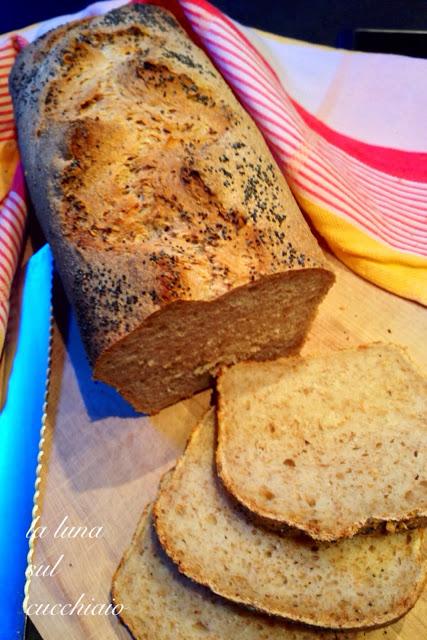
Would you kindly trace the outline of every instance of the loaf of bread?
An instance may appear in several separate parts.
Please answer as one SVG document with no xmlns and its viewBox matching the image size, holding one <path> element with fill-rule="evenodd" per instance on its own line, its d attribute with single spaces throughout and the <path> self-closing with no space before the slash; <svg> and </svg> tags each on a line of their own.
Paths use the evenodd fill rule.
<svg viewBox="0 0 427 640">
<path fill-rule="evenodd" d="M 269 363 L 240 363 L 223 371 L 218 380 L 218 445 L 216 458 L 219 474 L 230 493 L 262 522 L 275 528 L 289 525 L 300 529 L 317 540 L 333 540 L 351 536 L 362 530 L 405 528 L 427 523 L 427 381 L 416 369 L 402 349 L 393 345 L 374 344 L 314 357 L 293 357 Z"/>
<path fill-rule="evenodd" d="M 267 360 L 298 351 L 319 304 L 334 279 L 260 133 L 204 53 L 189 38 L 170 13 L 152 5 L 134 5 L 117 9 L 103 16 L 61 27 L 25 48 L 17 58 L 10 81 L 23 164 L 32 201 L 53 253 L 68 296 L 74 307 L 95 377 L 113 386 L 139 410 L 151 413 L 207 387 L 219 366 L 245 359 Z"/>
<path fill-rule="evenodd" d="M 354 633 L 326 631 L 319 632 L 245 610 L 215 595 L 207 589 L 190 581 L 179 572 L 161 548 L 152 525 L 150 508 L 141 518 L 131 544 L 124 556 L 113 578 L 112 599 L 117 606 L 123 607 L 120 617 L 136 640 L 323 640 L 358 640 Z"/>
<path fill-rule="evenodd" d="M 215 463 L 215 417 L 212 409 L 193 433 L 186 450 L 172 474 L 161 487 L 154 509 L 155 527 L 162 547 L 183 573 L 221 596 L 264 612 L 316 626 L 331 628 L 365 628 L 384 624 L 400 617 L 413 606 L 422 591 L 427 575 L 424 532 L 422 528 L 400 533 L 362 535 L 332 543 L 316 542 L 306 536 L 276 533 L 255 525 L 227 494 L 216 474 Z"/>
</svg>

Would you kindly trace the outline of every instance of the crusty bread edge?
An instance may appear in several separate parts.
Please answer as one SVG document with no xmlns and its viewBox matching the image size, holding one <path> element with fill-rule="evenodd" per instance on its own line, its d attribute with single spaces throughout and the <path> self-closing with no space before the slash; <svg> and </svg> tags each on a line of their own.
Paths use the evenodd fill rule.
<svg viewBox="0 0 427 640">
<path fill-rule="evenodd" d="M 164 409 L 178 402 L 185 400 L 206 389 L 214 387 L 215 371 L 206 372 L 211 378 L 211 384 L 201 384 L 200 388 L 177 400 L 173 399 L 167 403 L 161 403 L 153 401 L 150 405 L 142 404 L 139 397 L 127 389 L 120 388 L 111 381 L 105 379 L 100 371 L 104 359 L 110 357 L 112 352 L 133 334 L 143 329 L 146 322 L 152 322 L 154 317 L 161 314 L 166 307 L 190 305 L 194 306 L 218 304 L 222 301 L 237 294 L 241 291 L 263 282 L 297 277 L 296 273 L 318 272 L 324 274 L 325 279 L 324 286 L 324 291 L 316 296 L 317 304 L 308 318 L 306 331 L 299 341 L 289 346 L 288 351 L 280 357 L 289 357 L 296 356 L 302 349 L 318 312 L 318 308 L 335 282 L 335 273 L 325 265 L 300 269 L 296 268 L 290 271 L 262 276 L 256 281 L 238 286 L 216 298 L 212 300 L 181 300 L 168 303 L 155 311 L 127 334 L 119 338 L 116 342 L 105 349 L 94 363 L 93 374 L 94 379 L 105 382 L 117 390 L 134 409 L 151 416 L 156 415 Z M 220 367 L 227 367 L 225 363 Z"/>
<path fill-rule="evenodd" d="M 208 578 L 202 576 L 197 566 L 179 557 L 174 548 L 173 539 L 162 526 L 159 510 L 159 500 L 163 492 L 167 492 L 174 479 L 174 475 L 181 469 L 185 461 L 186 450 L 197 435 L 199 429 L 209 413 L 215 410 L 212 406 L 204 415 L 192 431 L 187 442 L 184 452 L 178 460 L 176 466 L 164 475 L 160 484 L 158 495 L 153 505 L 153 524 L 159 541 L 164 551 L 180 572 L 192 581 L 204 586 L 222 598 L 241 605 L 249 609 L 271 617 L 305 624 L 312 628 L 319 629 L 328 629 L 338 631 L 359 631 L 370 630 L 387 626 L 397 621 L 413 608 L 421 594 L 427 582 L 427 563 L 425 549 L 425 536 L 423 531 L 420 550 L 421 556 L 420 568 L 422 564 L 423 576 L 414 586 L 413 592 L 406 598 L 404 603 L 392 617 L 383 616 L 366 621 L 362 624 L 353 626 L 333 626 L 320 622 L 315 622 L 304 617 L 287 617 L 276 609 L 267 610 L 258 603 L 253 603 L 244 598 L 239 598 L 234 594 L 223 589 L 219 590 Z"/>
<path fill-rule="evenodd" d="M 152 512 L 153 504 L 149 502 L 144 509 L 140 517 L 131 540 L 122 557 L 113 575 L 111 590 L 111 601 L 113 605 L 121 605 L 120 598 L 116 584 L 119 574 L 129 557 L 133 552 L 139 538 L 143 533 L 147 527 L 153 527 L 153 517 L 150 518 L 150 512 Z M 152 640 L 147 634 L 142 635 L 134 629 L 131 622 L 126 620 L 126 617 L 121 613 L 116 615 L 123 625 L 135 639 Z M 304 625 L 310 630 L 314 630 L 320 633 L 319 638 L 323 637 L 323 632 L 327 633 L 330 640 L 339 640 L 341 630 L 322 629 L 308 625 Z M 221 597 L 225 605 L 232 606 L 239 606 L 261 616 L 265 619 L 275 620 L 277 617 L 265 614 L 265 612 L 255 610 L 253 607 L 249 607 L 231 602 L 228 599 Z M 160 483 L 160 487 L 166 485 L 175 469 L 171 467 L 163 476 Z M 351 637 L 356 640 L 360 637 L 357 632 L 351 632 Z M 199 585 L 195 580 L 189 579 L 191 584 Z M 279 622 L 283 620 L 287 624 L 289 621 L 279 617 Z M 170 557 L 166 555 L 167 559 L 171 561 Z M 172 560 L 172 564 L 175 568 L 176 566 Z M 291 624 L 299 624 L 292 621 Z M 157 538 L 157 531 L 154 532 Z M 208 589 L 209 593 L 212 590 Z"/>
<path fill-rule="evenodd" d="M 223 367 L 219 372 L 216 379 L 217 406 L 216 413 L 217 443 L 215 456 L 218 476 L 227 492 L 236 503 L 241 506 L 255 524 L 277 532 L 285 532 L 291 530 L 298 530 L 308 535 L 314 540 L 322 542 L 331 542 L 352 537 L 358 534 L 368 534 L 377 532 L 392 533 L 427 526 L 427 511 L 418 509 L 407 512 L 395 513 L 386 518 L 374 515 L 345 528 L 338 529 L 336 535 L 320 531 L 304 522 L 296 520 L 282 520 L 274 513 L 266 508 L 262 508 L 246 497 L 242 495 L 228 472 L 228 466 L 226 458 L 226 429 L 221 418 L 223 414 L 223 399 L 221 391 L 222 379 L 228 367 Z M 399 344 L 376 341 L 375 342 L 358 345 L 356 349 L 347 348 L 337 349 L 336 351 L 364 350 L 374 345 L 392 347 L 397 348 L 411 364 L 415 371 L 424 379 L 426 378 L 417 363 L 412 359 L 407 348 Z M 310 359 L 310 356 L 296 356 L 288 358 L 293 361 Z M 241 366 L 254 366 L 252 361 L 237 363 Z"/>
<path fill-rule="evenodd" d="M 113 575 L 110 595 L 112 604 L 118 606 L 122 604 L 119 599 L 119 595 L 116 582 L 125 564 L 132 553 L 142 532 L 149 526 L 149 513 L 152 506 L 149 502 L 144 509 L 139 519 L 131 540 L 122 557 Z M 125 614 L 126 606 L 121 613 L 116 614 L 121 623 L 126 627 L 134 638 L 141 638 L 133 627 L 131 621 L 127 620 Z M 145 633 L 146 640 L 150 640 Z"/>
</svg>

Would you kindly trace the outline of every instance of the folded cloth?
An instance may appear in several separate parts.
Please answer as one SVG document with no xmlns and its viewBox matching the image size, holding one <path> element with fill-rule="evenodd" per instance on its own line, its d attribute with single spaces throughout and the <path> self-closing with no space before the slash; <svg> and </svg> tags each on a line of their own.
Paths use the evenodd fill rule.
<svg viewBox="0 0 427 640">
<path fill-rule="evenodd" d="M 400 56 L 341 51 L 280 38 L 241 26 L 204 0 L 156 0 L 152 2 L 172 10 L 193 36 L 205 49 L 263 133 L 304 212 L 338 258 L 363 277 L 398 295 L 427 304 L 427 130 L 424 117 L 427 112 L 426 61 Z M 70 20 L 103 13 L 123 4 L 122 0 L 95 3 L 77 14 L 56 18 L 33 26 L 0 41 L 0 349 L 3 342 L 7 321 L 9 293 L 22 242 L 26 212 L 24 185 L 19 164 L 7 78 L 19 47 L 50 29 Z"/>
<path fill-rule="evenodd" d="M 0 354 L 3 348 L 9 313 L 9 303 L 11 287 L 17 266 L 23 241 L 25 222 L 27 212 L 24 194 L 24 183 L 15 136 L 13 114 L 11 99 L 8 90 L 8 76 L 19 49 L 19 44 L 15 38 L 9 38 L 0 43 Z"/>
</svg>

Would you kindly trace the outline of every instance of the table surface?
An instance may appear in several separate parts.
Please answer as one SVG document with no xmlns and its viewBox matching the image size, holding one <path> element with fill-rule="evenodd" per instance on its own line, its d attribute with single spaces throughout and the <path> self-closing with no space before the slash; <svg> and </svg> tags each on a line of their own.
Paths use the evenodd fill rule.
<svg viewBox="0 0 427 640">
<path fill-rule="evenodd" d="M 36 542 L 33 563 L 52 566 L 63 556 L 56 574 L 51 577 L 32 577 L 29 604 L 75 603 L 83 593 L 85 602 L 108 603 L 112 575 L 129 541 L 143 507 L 154 498 L 160 477 L 175 461 L 184 448 L 188 435 L 210 403 L 210 391 L 169 408 L 152 418 L 136 416 L 112 390 L 92 382 L 75 324 L 73 319 L 68 329 L 55 329 L 48 414 L 46 424 L 40 498 L 41 518 L 38 524 L 48 528 L 47 535 Z M 379 289 L 354 274 L 333 259 L 337 282 L 322 305 L 304 349 L 304 353 L 322 352 L 375 340 L 390 341 L 405 345 L 422 368 L 427 372 L 427 313 L 425 309 Z M 125 640 L 129 633 L 111 616 L 35 616 L 31 618 L 45 640 Z M 391 627 L 368 633 L 369 640 L 424 640 L 427 636 L 427 599 L 425 594 L 409 614 Z M 73 526 L 103 527 L 101 537 L 94 539 L 64 539 L 53 535 L 63 518 Z"/>
</svg>

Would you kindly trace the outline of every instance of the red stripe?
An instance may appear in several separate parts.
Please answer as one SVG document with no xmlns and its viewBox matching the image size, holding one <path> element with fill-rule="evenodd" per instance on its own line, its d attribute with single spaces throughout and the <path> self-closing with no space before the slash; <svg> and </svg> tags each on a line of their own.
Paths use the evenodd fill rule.
<svg viewBox="0 0 427 640">
<path fill-rule="evenodd" d="M 1 249 L 1 246 L 0 249 L 0 257 L 4 259 L 5 263 L 10 267 L 10 271 L 7 275 L 12 278 L 15 269 L 15 265 L 12 262 L 12 260 L 10 256 L 4 251 L 9 249 L 8 248 L 4 243 L 0 237 L 0 245 L 4 245 L 3 246 L 5 250 Z M 4 263 L 0 262 L 0 268 L 4 268 Z"/>
<path fill-rule="evenodd" d="M 266 109 L 270 109 L 268 103 L 272 101 L 268 93 L 268 87 L 266 87 L 267 91 L 260 90 L 257 84 L 253 84 L 232 71 L 228 68 L 224 68 L 221 73 L 226 74 L 233 79 L 234 82 L 242 83 L 246 87 L 252 89 L 255 93 L 264 97 L 267 102 L 264 105 Z M 274 102 L 283 112 L 283 116 L 280 117 L 285 117 L 288 113 L 283 102 Z M 299 125 L 298 127 L 289 113 L 289 117 L 287 119 L 289 123 L 293 125 L 296 129 L 300 130 Z M 248 94 L 246 90 L 238 87 L 239 95 L 244 92 L 244 93 L 249 96 L 249 99 L 254 99 L 252 94 Z"/>
<path fill-rule="evenodd" d="M 346 151 L 346 153 L 358 159 L 367 165 L 378 170 L 394 175 L 418 181 L 424 181 L 427 176 L 427 154 L 423 153 L 402 151 L 368 144 L 353 139 L 336 132 L 307 112 L 297 103 L 291 99 L 294 106 L 307 124 L 329 142 Z M 224 17 L 207 3 L 198 0 L 197 4 L 226 22 Z M 237 38 L 246 43 L 247 39 L 231 24 L 230 29 L 235 33 Z M 193 9 L 185 7 L 186 11 L 203 19 L 203 16 Z M 226 49 L 221 45 L 215 42 L 215 46 Z M 254 50 L 258 60 L 260 55 Z M 213 51 L 215 57 L 221 58 L 220 54 L 217 57 Z M 273 72 L 275 79 L 278 76 Z"/>
<path fill-rule="evenodd" d="M 324 203 L 332 210 L 339 211 L 344 214 L 344 216 L 356 222 L 363 230 L 363 228 L 367 230 L 375 237 L 397 248 L 414 253 L 421 253 L 421 255 L 427 255 L 427 249 L 420 251 L 419 247 L 415 248 L 404 243 L 399 242 L 401 236 L 397 236 L 397 243 L 394 234 L 384 235 L 380 230 L 376 230 L 369 222 L 364 220 L 362 222 L 355 213 L 350 213 L 347 209 L 333 202 L 329 199 L 319 195 L 317 192 L 294 177 L 293 177 L 291 181 L 299 186 L 304 190 L 312 195 L 319 201 Z"/>
<path fill-rule="evenodd" d="M 299 184 L 304 190 L 315 196 L 320 203 L 326 204 L 326 206 L 331 207 L 336 211 L 341 211 L 348 217 L 356 220 L 362 228 L 364 224 L 371 234 L 393 246 L 396 242 L 389 237 L 387 233 L 381 233 L 385 223 L 381 217 L 379 223 L 373 219 L 374 228 L 368 218 L 365 222 L 365 220 L 354 213 L 354 216 L 346 209 L 329 200 L 317 191 L 311 189 L 305 182 L 298 179 L 297 175 L 292 172 L 286 172 L 290 183 Z M 327 189 L 323 184 L 318 185 L 324 190 L 329 192 L 336 199 L 343 202 L 342 194 L 338 191 L 335 192 Z M 396 235 L 392 230 L 390 233 L 391 238 L 401 238 L 403 234 Z M 284 158 L 279 147 L 273 143 L 278 150 L 280 158 Z M 308 178 L 310 184 L 316 181 L 312 178 Z M 354 206 L 347 204 L 351 210 Z M 416 252 L 412 247 L 411 252 Z M 414 242 L 418 246 L 420 246 L 418 242 Z M 406 246 L 404 243 L 402 246 Z M 286 155 L 285 160 L 286 163 Z"/>
<path fill-rule="evenodd" d="M 229 72 L 228 72 L 231 77 L 238 81 L 241 81 L 241 79 L 233 74 Z M 269 120 L 278 126 L 281 126 L 279 122 L 273 122 L 275 121 L 271 119 Z M 255 100 L 253 96 L 251 95 L 250 94 L 249 99 L 251 102 Z M 420 199 L 421 202 L 425 202 L 425 199 Z M 263 95 L 265 95 L 264 92 L 259 92 Z M 227 60 L 223 58 L 222 58 L 226 63 L 227 61 Z M 251 85 L 254 89 L 256 91 L 255 87 L 252 86 L 254 85 Z M 221 58 L 221 55 L 217 57 Z M 261 115 L 265 117 L 263 113 Z M 276 113 L 276 115 L 280 115 L 278 114 Z M 346 160 L 346 158 L 343 159 Z M 262 105 L 265 106 L 267 105 Z"/>
<path fill-rule="evenodd" d="M 2 243 L 4 247 L 10 251 L 11 259 L 16 260 L 20 252 L 20 248 L 18 243 L 14 234 L 4 226 L 0 223 L 0 243 Z"/>
<path fill-rule="evenodd" d="M 11 232 L 4 224 L 4 222 L 0 222 L 0 242 L 4 242 L 5 246 L 9 245 L 10 250 L 13 255 L 13 258 L 16 259 L 20 252 L 20 247 L 19 242 L 20 238 L 17 239 L 15 233 Z"/>
<path fill-rule="evenodd" d="M 10 290 L 11 283 L 9 279 L 6 279 L 0 272 L 0 282 L 4 284 L 5 285 L 4 287 L 5 291 L 9 292 Z"/>
<path fill-rule="evenodd" d="M 317 162 L 318 157 L 314 158 L 309 155 L 301 166 L 309 169 L 322 180 L 333 187 L 336 193 L 344 193 L 344 197 L 353 198 L 365 209 L 369 210 L 373 205 L 376 210 L 377 207 L 370 197 L 365 195 L 358 190 L 356 185 L 352 184 L 351 179 L 346 180 L 344 175 L 334 171 L 335 175 L 332 179 L 331 172 L 324 168 L 324 165 Z M 397 215 L 392 215 L 392 213 L 400 214 L 400 210 L 388 207 L 387 209 L 383 209 L 379 212 L 385 218 L 393 218 L 406 226 L 410 226 L 422 231 L 427 230 L 427 225 L 420 225 L 420 220 L 414 217 L 413 221 L 419 224 L 412 224 L 407 220 L 413 220 L 408 216 Z M 290 162 L 289 176 L 293 177 L 295 175 L 304 173 L 298 162 Z M 307 179 L 315 182 L 315 179 L 306 175 Z M 348 185 L 339 184 L 343 179 Z"/>
<path fill-rule="evenodd" d="M 257 112 L 263 118 L 280 128 L 283 128 L 283 121 L 290 125 L 294 130 L 289 132 L 292 137 L 295 137 L 300 144 L 303 140 L 303 138 L 297 126 L 295 128 L 293 121 L 289 118 L 287 116 L 286 112 L 280 113 L 268 106 L 265 102 L 242 90 L 242 94 L 246 96 L 245 103 L 251 103 L 250 109 Z M 253 103 L 260 105 L 261 109 L 254 108 Z M 266 115 L 266 113 L 272 114 L 274 116 L 279 119 Z"/>
<path fill-rule="evenodd" d="M 295 136 L 294 132 L 283 125 L 279 125 L 273 120 L 264 115 L 263 113 L 258 111 L 255 107 L 251 107 L 251 111 L 254 111 L 259 114 L 260 122 L 259 120 L 258 125 L 267 131 L 276 138 L 279 139 L 295 150 L 296 150 L 301 143 L 300 138 Z M 266 123 L 270 123 L 278 127 L 281 132 L 277 132 L 268 127 Z M 288 133 L 289 137 L 284 137 L 283 133 Z M 295 140 L 297 144 L 292 141 Z"/>
<path fill-rule="evenodd" d="M 7 231 L 7 233 L 12 234 L 14 238 L 14 242 L 16 242 L 18 251 L 20 250 L 20 243 L 23 232 L 22 220 L 17 216 L 12 214 L 9 207 L 3 205 L 0 209 L 0 236 L 3 230 Z"/>
<path fill-rule="evenodd" d="M 265 110 L 271 111 L 267 105 L 263 102 L 254 98 L 252 94 L 248 93 L 245 89 L 239 88 L 240 98 L 245 95 L 245 104 L 253 102 L 251 101 L 258 103 L 263 106 Z M 294 137 L 301 144 L 301 136 L 297 135 L 298 131 L 297 127 L 294 127 L 294 123 L 290 119 L 286 117 L 285 113 L 280 117 L 285 120 L 293 127 L 294 131 L 288 130 L 290 136 Z M 268 117 L 264 111 L 257 110 L 256 108 L 251 106 L 252 109 L 259 112 L 261 116 L 265 118 L 277 126 L 281 127 L 282 124 L 273 119 Z M 228 69 L 223 69 L 223 74 L 231 78 L 236 81 L 240 81 L 239 77 L 234 74 L 233 72 Z M 268 96 L 261 91 L 257 92 L 268 100 Z M 253 86 L 250 82 L 244 82 L 247 86 L 252 88 Z"/>
<path fill-rule="evenodd" d="M 399 177 L 421 182 L 427 182 L 427 153 L 406 151 L 369 144 L 352 138 L 333 130 L 303 108 L 296 101 L 292 100 L 296 109 L 311 129 L 315 131 L 330 143 L 367 165 L 377 170 Z"/>
<path fill-rule="evenodd" d="M 15 227 L 16 226 L 15 230 L 17 234 L 22 234 L 25 225 L 25 221 L 26 215 L 21 213 L 20 215 L 15 212 L 11 207 L 8 202 L 4 202 L 0 210 L 0 217 L 5 209 L 9 213 L 11 217 L 5 216 L 8 221 Z"/>
<path fill-rule="evenodd" d="M 204 41 L 221 50 L 229 53 L 232 58 L 227 58 L 215 51 L 213 54 L 215 58 L 222 61 L 226 64 L 231 64 L 239 69 L 243 72 L 261 83 L 264 87 L 268 87 L 270 92 L 273 90 L 275 94 L 276 87 L 272 84 L 271 79 L 266 76 L 262 71 L 260 67 L 256 67 L 251 64 L 248 58 L 240 55 L 230 49 L 230 48 L 218 43 L 213 39 L 207 36 L 204 36 Z M 255 73 L 252 73 L 239 65 L 234 61 L 235 59 L 240 60 L 251 69 Z M 261 82 L 260 77 L 264 80 Z M 278 98 L 280 94 L 276 94 Z"/>
<path fill-rule="evenodd" d="M 322 148 L 321 153 L 325 155 L 332 156 L 334 165 L 343 166 L 343 162 L 348 167 L 351 172 L 360 176 L 361 180 L 357 180 L 363 184 L 367 183 L 378 189 L 380 193 L 388 192 L 393 193 L 399 193 L 402 197 L 425 203 L 427 195 L 427 186 L 424 182 L 419 182 L 408 181 L 405 183 L 402 178 L 398 178 L 385 173 L 380 173 L 378 170 L 363 164 L 357 159 L 350 156 L 344 151 L 335 147 L 322 138 L 319 138 L 319 144 Z M 396 185 L 396 190 L 391 188 Z M 412 182 L 412 184 L 407 183 Z"/>
<path fill-rule="evenodd" d="M 414 208 L 409 208 L 397 201 L 400 206 L 398 208 L 393 206 L 390 202 L 397 202 L 393 199 L 383 199 L 373 196 L 369 191 L 365 192 L 360 180 L 354 180 L 352 175 L 346 175 L 345 171 L 340 171 L 334 166 L 330 166 L 330 162 L 326 164 L 324 158 L 320 158 L 320 154 L 314 155 L 310 154 L 307 158 L 318 171 L 322 173 L 322 177 L 326 179 L 326 176 L 331 177 L 338 183 L 336 188 L 348 192 L 356 191 L 365 199 L 366 203 L 377 202 L 386 205 L 385 212 L 392 211 L 398 214 L 405 210 L 405 216 L 400 216 L 405 220 L 408 218 L 416 222 L 422 222 L 426 221 L 426 216 L 416 214 Z M 298 159 L 294 162 L 291 161 L 291 166 L 295 166 L 298 171 Z"/>
<path fill-rule="evenodd" d="M 24 178 L 21 174 L 22 171 L 21 166 L 18 166 L 17 170 L 16 170 L 11 190 L 10 189 L 8 203 L 9 205 L 14 204 L 18 209 L 24 219 L 27 212 L 27 208 L 25 200 L 25 187 Z"/>
<path fill-rule="evenodd" d="M 205 0 L 191 0 L 191 5 L 197 5 L 209 13 L 219 18 L 220 22 L 224 23 L 239 40 L 243 41 L 246 47 L 251 50 L 257 59 L 261 59 L 263 63 L 269 70 L 273 77 L 279 81 L 277 74 L 271 66 L 265 59 L 261 57 L 259 53 L 252 43 L 240 32 L 229 18 L 215 7 Z M 184 3 L 185 11 L 191 11 Z"/>
<path fill-rule="evenodd" d="M 274 98 L 278 100 L 277 104 L 283 107 L 283 97 L 276 91 L 274 86 L 263 81 L 256 75 L 243 68 L 237 63 L 236 63 L 231 59 L 224 57 L 217 53 L 213 53 L 216 60 L 219 60 L 224 63 L 227 67 L 226 69 L 221 69 L 223 72 L 229 69 L 229 66 L 236 68 L 241 74 L 251 78 L 257 83 L 255 85 L 249 84 L 245 78 L 237 76 L 237 78 L 240 82 L 244 81 L 249 86 L 253 87 L 257 91 L 268 97 L 269 100 L 272 100 L 271 95 L 273 92 Z M 267 93 L 261 91 L 258 85 L 259 84 L 265 89 Z M 212 41 L 206 36 L 205 41 L 212 43 Z"/>
<path fill-rule="evenodd" d="M 241 38 L 237 39 L 234 34 L 231 38 L 226 32 L 222 31 L 224 24 L 214 23 L 209 24 L 209 33 L 221 38 L 232 45 L 239 50 L 242 54 L 262 68 L 263 72 L 270 82 L 273 81 L 269 70 L 262 59 L 258 56 L 253 55 L 252 51 L 247 48 L 241 46 Z M 203 39 L 205 39 L 206 30 L 203 29 L 201 22 L 197 22 L 198 27 L 203 34 Z M 225 45 L 218 44 L 221 48 Z M 232 55 L 236 55 L 234 51 Z M 219 30 L 215 27 L 219 27 Z"/>
<path fill-rule="evenodd" d="M 327 153 L 323 149 L 318 149 L 315 145 L 309 151 L 307 157 L 312 159 L 313 163 L 323 167 L 326 174 L 332 174 L 340 181 L 344 181 L 346 186 L 343 188 L 356 190 L 365 194 L 369 200 L 385 201 L 380 197 L 386 188 L 380 188 L 376 190 L 367 186 L 367 181 L 354 176 L 354 173 L 351 166 L 343 162 L 334 161 L 329 158 Z M 425 209 L 420 209 L 422 215 L 416 213 L 418 209 L 417 205 L 413 203 L 409 197 L 401 193 L 400 198 L 389 197 L 385 202 L 393 207 L 394 202 L 402 209 L 409 213 L 417 221 L 425 219 Z M 298 162 L 298 157 L 295 161 Z"/>
<path fill-rule="evenodd" d="M 0 320 L 3 330 L 3 331 L 6 336 L 7 330 L 7 325 L 8 313 L 6 308 L 1 308 L 0 311 Z"/>
<path fill-rule="evenodd" d="M 380 211 L 375 211 L 375 209 L 370 212 L 368 208 L 370 203 L 361 201 L 354 193 L 349 192 L 343 194 L 340 199 L 348 205 L 358 211 L 362 218 L 375 220 L 386 229 L 394 230 L 409 240 L 412 238 L 417 238 L 421 241 L 427 238 L 427 229 L 414 225 L 409 224 L 407 220 L 389 214 L 387 215 Z M 331 195 L 337 197 L 337 192 L 327 186 L 318 180 L 309 175 L 304 170 L 299 170 L 297 174 L 310 183 L 316 185 Z M 408 226 L 413 229 L 413 233 L 407 231 Z M 297 176 L 293 173 L 293 179 Z M 329 180 L 327 184 L 331 184 Z M 363 211 L 366 207 L 366 212 Z M 394 224 L 395 221 L 399 224 Z"/>
<path fill-rule="evenodd" d="M 193 29 L 200 34 L 203 45 L 208 31 L 216 36 L 220 37 L 231 43 L 240 51 L 246 55 L 255 62 L 263 65 L 264 71 L 274 76 L 270 66 L 266 63 L 264 59 L 260 57 L 256 50 L 246 45 L 243 37 L 236 37 L 235 32 L 229 28 L 224 19 L 219 19 L 212 15 L 208 15 L 208 17 L 196 10 L 185 7 L 185 11 L 186 15 L 191 14 L 189 19 Z M 203 23 L 209 19 L 209 25 L 207 30 Z"/>
<path fill-rule="evenodd" d="M 261 118 L 267 120 L 277 127 L 281 128 L 283 125 L 279 122 L 273 119 L 275 118 L 270 118 L 263 113 L 252 107 L 252 111 L 258 113 Z M 268 108 L 264 103 L 255 99 L 252 95 L 248 94 L 242 90 L 241 93 L 248 96 L 248 101 L 252 102 L 254 101 L 259 102 L 261 106 Z M 227 71 L 227 74 L 233 77 L 237 80 L 241 80 L 237 76 Z M 293 136 L 293 133 L 288 130 L 288 133 Z M 356 187 L 360 184 L 360 181 L 357 181 Z M 277 116 L 280 115 L 275 112 L 272 112 Z M 280 139 L 281 135 L 276 134 Z M 286 141 L 286 139 L 282 137 L 282 140 Z M 393 201 L 397 201 L 394 198 Z M 420 200 L 424 202 L 426 200 Z M 401 202 L 398 200 L 399 204 Z M 365 196 L 368 197 L 368 195 Z M 393 210 L 393 208 L 390 209 Z M 262 93 L 264 92 L 259 92 Z"/>
</svg>

